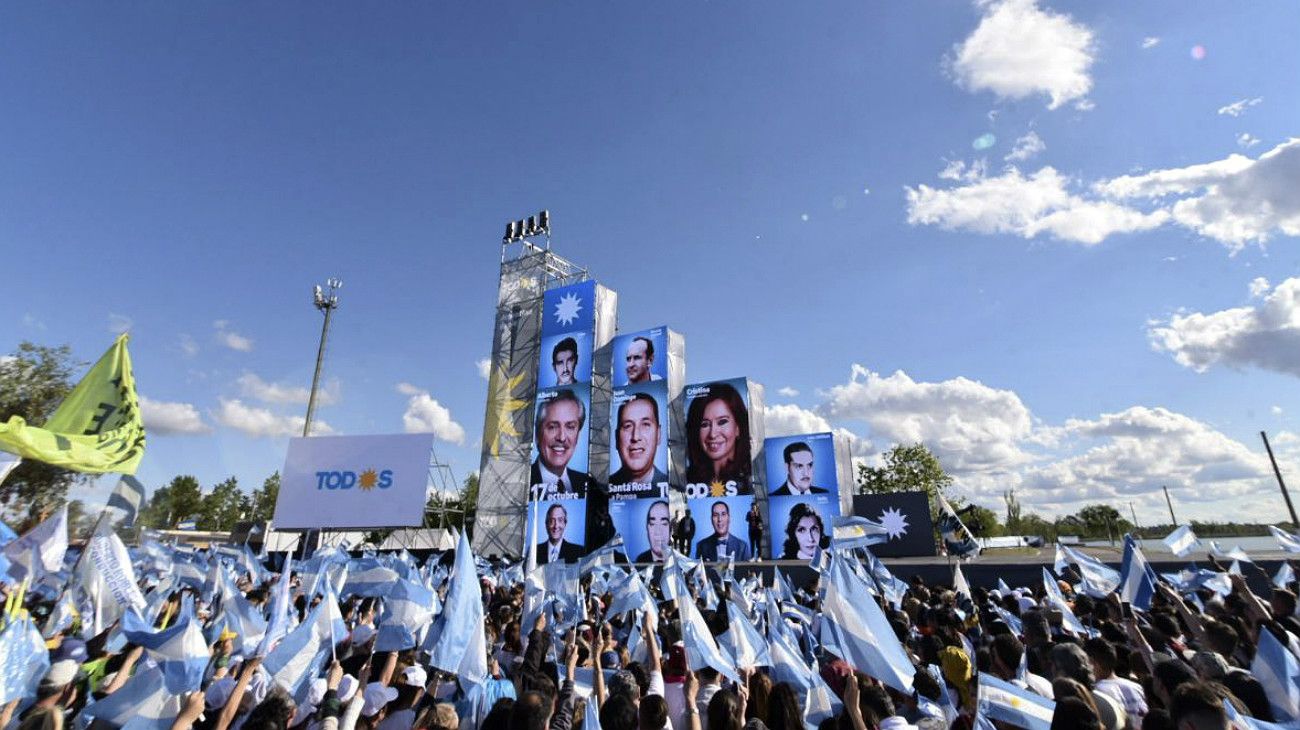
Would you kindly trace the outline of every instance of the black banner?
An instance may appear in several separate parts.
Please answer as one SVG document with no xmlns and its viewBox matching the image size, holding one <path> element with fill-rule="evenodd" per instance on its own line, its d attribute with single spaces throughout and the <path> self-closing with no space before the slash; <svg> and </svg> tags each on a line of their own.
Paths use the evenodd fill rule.
<svg viewBox="0 0 1300 730">
<path fill-rule="evenodd" d="M 853 495 L 853 513 L 883 524 L 890 532 L 890 539 L 886 542 L 871 546 L 871 552 L 880 557 L 933 556 L 936 551 L 933 526 L 927 494 L 923 492 L 901 492 L 888 494 Z"/>
</svg>

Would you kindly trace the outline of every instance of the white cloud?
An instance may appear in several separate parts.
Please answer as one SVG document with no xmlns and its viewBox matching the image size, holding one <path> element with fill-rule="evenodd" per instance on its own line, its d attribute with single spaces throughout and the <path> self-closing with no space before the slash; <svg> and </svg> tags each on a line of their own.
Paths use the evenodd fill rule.
<svg viewBox="0 0 1300 730">
<path fill-rule="evenodd" d="M 1216 113 L 1219 115 L 1225 115 L 1233 117 L 1238 117 L 1245 113 L 1248 108 L 1258 105 L 1263 101 L 1263 97 L 1257 97 L 1253 98 L 1244 98 L 1219 108 Z"/>
<path fill-rule="evenodd" d="M 1084 99 L 1092 86 L 1089 69 L 1094 60 L 1093 31 L 1068 16 L 1039 8 L 1034 0 L 995 0 L 983 3 L 983 16 L 973 33 L 954 48 L 946 63 L 957 83 L 972 92 L 991 91 L 1000 98 L 1019 99 L 1045 93 L 1049 98 L 1048 109 L 1055 109 L 1068 102 Z"/>
<path fill-rule="evenodd" d="M 1267 293 L 1272 288 L 1265 277 L 1257 277 L 1250 282 L 1248 287 L 1251 298 L 1258 298 Z"/>
<path fill-rule="evenodd" d="M 465 441 L 465 429 L 454 420 L 449 410 L 424 391 L 417 389 L 409 398 L 406 410 L 402 418 L 404 431 L 408 433 L 432 433 L 441 440 L 460 445 Z M 399 392 L 403 392 L 402 386 L 413 387 L 403 382 L 398 386 Z"/>
<path fill-rule="evenodd" d="M 278 437 L 301 436 L 305 422 L 305 416 L 281 415 L 266 409 L 247 405 L 238 399 L 221 399 L 219 408 L 214 415 L 215 420 L 223 426 L 237 430 L 251 437 Z M 313 419 L 312 434 L 323 435 L 334 433 L 334 429 L 321 419 Z"/>
<path fill-rule="evenodd" d="M 214 322 L 215 336 L 217 342 L 228 348 L 243 352 L 247 352 L 253 350 L 253 340 L 230 329 L 228 321 L 224 320 L 218 320 Z"/>
<path fill-rule="evenodd" d="M 1176 362 L 1202 373 L 1216 364 L 1234 368 L 1255 367 L 1300 376 L 1300 360 L 1294 356 L 1300 349 L 1300 278 L 1290 278 L 1280 283 L 1257 304 L 1208 313 L 1180 312 L 1165 320 L 1150 323 L 1147 334 L 1154 349 L 1172 354 Z M 1260 290 L 1258 278 L 1251 286 L 1252 296 L 1259 297 L 1268 289 Z"/>
<path fill-rule="evenodd" d="M 307 405 L 310 398 L 310 388 L 264 381 L 254 373 L 246 372 L 236 380 L 243 396 L 255 399 L 266 403 Z M 317 406 L 333 405 L 338 401 L 340 387 L 337 380 L 332 380 L 317 390 Z"/>
<path fill-rule="evenodd" d="M 798 390 L 789 386 L 785 386 L 777 390 L 777 394 L 789 398 L 797 397 L 799 394 Z"/>
<path fill-rule="evenodd" d="M 1019 161 L 1026 160 L 1040 153 L 1046 149 L 1045 142 L 1032 129 L 1024 135 L 1016 139 L 1011 152 L 1003 160 L 1010 161 Z"/>
<path fill-rule="evenodd" d="M 873 436 L 895 443 L 923 442 L 933 450 L 947 468 L 964 473 L 1004 470 L 1026 462 L 1030 457 L 1021 449 L 1021 442 L 1030 436 L 1033 424 L 1030 412 L 1013 391 L 996 389 L 961 376 L 937 383 L 917 382 L 900 370 L 885 378 L 855 363 L 849 382 L 827 390 L 826 400 L 817 411 L 824 417 L 835 420 L 857 420 L 867 423 Z"/>
<path fill-rule="evenodd" d="M 932 188 L 923 184 L 906 188 L 908 223 L 915 225 L 935 225 L 948 230 L 966 230 L 984 234 L 1011 233 L 1030 239 L 1043 232 L 1062 240 L 1088 244 L 1098 243 L 1113 233 L 1147 230 L 1161 225 L 1169 215 L 1161 211 L 1149 214 L 1107 201 L 1087 200 L 1067 191 L 1068 179 L 1051 167 L 1045 167 L 1025 178 L 1016 167 L 1009 167 L 1001 176 L 966 178 L 967 184 L 947 189 Z"/>
<path fill-rule="evenodd" d="M 792 404 L 779 404 L 764 407 L 764 429 L 767 437 L 774 437 L 813 433 L 830 432 L 847 440 L 849 444 L 850 454 L 854 457 L 864 457 L 872 451 L 872 442 L 846 429 L 834 427 L 821 415 Z"/>
<path fill-rule="evenodd" d="M 1033 501 L 1048 503 L 1074 503 L 1158 494 L 1163 485 L 1178 490 L 1180 501 L 1208 501 L 1239 497 L 1267 488 L 1265 460 L 1242 443 L 1193 418 L 1158 407 L 1135 406 L 1117 413 L 1109 413 L 1092 420 L 1069 419 L 1061 429 L 1067 440 L 1085 445 L 1085 450 L 1024 472 L 1023 493 Z"/>
<path fill-rule="evenodd" d="M 109 313 L 107 328 L 110 333 L 115 334 L 121 334 L 129 331 L 133 325 L 133 320 L 129 317 L 121 314 Z"/>
<path fill-rule="evenodd" d="M 160 435 L 187 435 L 207 433 L 212 429 L 203 421 L 197 408 L 192 403 L 156 401 L 140 395 L 139 400 L 143 422 L 148 433 Z"/>
<path fill-rule="evenodd" d="M 491 362 L 489 358 L 481 358 L 475 362 L 476 369 L 480 377 L 485 380 L 489 379 Z"/>
<path fill-rule="evenodd" d="M 1143 38 L 1141 45 L 1142 49 L 1149 49 L 1158 45 L 1161 39 L 1158 37 L 1152 36 L 1148 36 Z"/>
<path fill-rule="evenodd" d="M 1270 408 L 1272 414 L 1276 416 L 1281 416 L 1284 411 L 1280 406 L 1275 405 Z"/>
<path fill-rule="evenodd" d="M 1248 149 L 1260 143 L 1260 140 L 1247 132 L 1242 132 L 1237 136 L 1236 141 L 1239 147 L 1244 149 Z"/>
<path fill-rule="evenodd" d="M 408 382 L 399 382 L 395 387 L 396 391 L 402 395 L 411 396 L 425 392 L 424 390 Z"/>
<path fill-rule="evenodd" d="M 971 177 L 967 171 L 960 178 L 965 184 L 947 188 L 932 188 L 924 184 L 906 188 L 908 223 L 989 234 L 1012 233 L 1030 239 L 1043 232 L 1062 240 L 1095 244 L 1116 233 L 1144 231 L 1172 222 L 1223 244 L 1234 253 L 1250 242 L 1263 244 L 1276 234 L 1300 236 L 1300 138 L 1293 138 L 1253 159 L 1236 153 L 1215 161 L 1100 180 L 1078 195 L 1069 190 L 1070 181 L 1050 166 L 1026 176 L 1013 166 L 997 177 Z"/>
<path fill-rule="evenodd" d="M 178 345 L 182 353 L 187 357 L 193 357 L 197 355 L 199 351 L 199 347 L 196 341 L 189 334 L 181 334 L 178 341 Z"/>
</svg>

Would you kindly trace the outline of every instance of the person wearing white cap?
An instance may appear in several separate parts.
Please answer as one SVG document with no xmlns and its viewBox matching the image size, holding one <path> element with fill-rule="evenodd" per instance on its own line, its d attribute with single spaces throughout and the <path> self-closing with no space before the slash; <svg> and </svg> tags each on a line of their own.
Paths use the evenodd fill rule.
<svg viewBox="0 0 1300 730">
<path fill-rule="evenodd" d="M 377 681 L 367 684 L 362 693 L 363 703 L 361 714 L 361 720 L 357 726 L 372 729 L 378 727 L 385 717 L 388 704 L 397 698 L 398 690 Z"/>
<path fill-rule="evenodd" d="M 59 722 L 67 708 L 73 705 L 77 696 L 76 680 L 80 666 L 75 660 L 67 659 L 53 663 L 40 682 L 37 689 L 37 701 L 21 716 L 26 720 L 48 713 L 54 722 Z"/>
<path fill-rule="evenodd" d="M 396 688 L 397 700 L 379 726 L 379 730 L 409 730 L 414 723 L 416 716 L 416 708 L 424 692 L 428 679 L 426 670 L 417 664 L 406 668 L 401 672 L 398 687 Z"/>
</svg>

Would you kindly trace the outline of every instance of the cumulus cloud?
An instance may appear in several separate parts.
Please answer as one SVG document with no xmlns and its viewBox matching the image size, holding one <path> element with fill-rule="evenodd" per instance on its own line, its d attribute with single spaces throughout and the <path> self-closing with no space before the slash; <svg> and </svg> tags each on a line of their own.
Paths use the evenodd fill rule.
<svg viewBox="0 0 1300 730">
<path fill-rule="evenodd" d="M 238 399 L 221 399 L 219 407 L 213 417 L 221 425 L 241 432 L 254 438 L 301 436 L 305 423 L 305 418 L 301 416 L 277 414 L 268 409 L 248 405 Z M 321 419 L 313 419 L 312 433 L 316 435 L 325 435 L 334 433 L 334 429 Z"/>
<path fill-rule="evenodd" d="M 1150 323 L 1147 334 L 1154 350 L 1170 353 L 1179 364 L 1201 373 L 1216 365 L 1238 368 L 1253 367 L 1300 376 L 1300 361 L 1294 355 L 1300 351 L 1300 278 L 1289 278 L 1270 291 L 1266 280 L 1257 279 L 1251 283 L 1251 294 L 1260 303 L 1207 313 L 1197 312 L 1180 312 L 1168 318 Z"/>
<path fill-rule="evenodd" d="M 885 377 L 855 363 L 848 382 L 833 387 L 825 393 L 826 400 L 816 411 L 827 419 L 861 421 L 867 423 L 873 436 L 895 443 L 923 442 L 933 450 L 946 467 L 962 472 L 974 472 L 1004 470 L 1026 462 L 1030 458 L 1020 444 L 1030 436 L 1033 425 L 1030 411 L 1013 391 L 997 389 L 963 377 L 937 382 L 917 382 L 900 370 Z"/>
<path fill-rule="evenodd" d="M 246 372 L 236 380 L 242 395 L 267 403 L 278 404 L 291 404 L 306 405 L 310 398 L 310 387 L 305 387 L 264 381 L 254 373 Z M 334 404 L 338 401 L 340 388 L 337 380 L 332 380 L 317 391 L 317 406 Z"/>
<path fill-rule="evenodd" d="M 797 397 L 799 394 L 798 390 L 789 386 L 785 386 L 777 390 L 777 394 L 789 398 Z"/>
<path fill-rule="evenodd" d="M 397 391 L 409 396 L 407 407 L 402 418 L 404 431 L 408 433 L 433 433 L 436 438 L 459 445 L 463 445 L 465 438 L 465 429 L 453 419 L 449 409 L 442 405 L 427 392 L 407 383 L 398 383 Z"/>
<path fill-rule="evenodd" d="M 482 358 L 477 360 L 475 364 L 476 369 L 480 377 L 485 380 L 489 380 L 491 363 L 489 358 Z"/>
<path fill-rule="evenodd" d="M 1089 70 L 1095 59 L 1092 30 L 1068 16 L 1040 8 L 1034 0 L 996 0 L 983 3 L 983 13 L 978 25 L 971 35 L 955 46 L 945 64 L 957 83 L 971 92 L 990 91 L 1001 98 L 1014 100 L 1044 94 L 1049 98 L 1048 109 L 1055 109 L 1071 101 L 1082 102 L 1093 86 Z"/>
<path fill-rule="evenodd" d="M 1143 38 L 1141 45 L 1142 49 L 1146 50 L 1147 49 L 1153 48 L 1159 44 L 1161 39 L 1158 37 L 1152 36 L 1148 36 Z"/>
<path fill-rule="evenodd" d="M 1029 239 L 1044 233 L 1061 240 L 1095 244 L 1114 234 L 1146 230 L 1167 224 L 1178 225 L 1221 243 L 1234 253 L 1249 243 L 1263 244 L 1276 234 L 1300 236 L 1300 139 L 1293 138 L 1254 158 L 1234 153 L 1220 160 L 1099 180 L 1083 191 L 1071 192 L 1069 180 L 1049 166 L 1027 175 L 1011 165 L 1000 176 L 971 176 L 967 170 L 959 179 L 964 184 L 937 189 L 923 184 L 906 188 L 908 222 L 914 225 L 935 225 L 945 229 L 989 234 L 1012 233 Z"/>
<path fill-rule="evenodd" d="M 203 420 L 197 408 L 190 403 L 156 401 L 143 396 L 139 398 L 142 419 L 148 433 L 159 435 L 189 435 L 206 433 L 212 430 Z"/>
<path fill-rule="evenodd" d="M 915 225 L 935 225 L 948 230 L 965 230 L 984 234 L 1009 233 L 1030 239 L 1044 233 L 1061 240 L 1094 245 L 1115 233 L 1147 230 L 1161 225 L 1169 216 L 1163 211 L 1147 213 L 1108 201 L 1086 199 L 1068 191 L 1069 180 L 1049 165 L 1026 177 L 1013 166 L 997 177 L 974 176 L 962 178 L 966 184 L 949 188 L 932 188 L 924 184 L 906 188 L 908 223 Z"/>
<path fill-rule="evenodd" d="M 229 328 L 229 324 L 227 320 L 216 320 L 213 325 L 215 330 L 215 338 L 218 343 L 231 349 L 243 352 L 247 352 L 253 350 L 253 341 L 249 338 L 236 332 Z"/>
<path fill-rule="evenodd" d="M 1258 105 L 1263 101 L 1263 97 L 1254 97 L 1241 99 L 1219 108 L 1216 114 L 1234 117 L 1239 117 L 1246 112 L 1248 108 Z"/>
<path fill-rule="evenodd" d="M 110 333 L 115 334 L 121 334 L 129 331 L 133 325 L 133 320 L 129 317 L 121 314 L 109 313 L 107 328 Z"/>
<path fill-rule="evenodd" d="M 1021 161 L 1026 160 L 1040 153 L 1046 149 L 1045 142 L 1031 129 L 1024 135 L 1016 139 L 1011 152 L 1003 158 L 1007 161 Z"/>
<path fill-rule="evenodd" d="M 1271 287 L 1268 281 L 1265 277 L 1257 277 L 1250 282 L 1248 287 L 1251 298 L 1258 298 L 1268 293 Z"/>
</svg>

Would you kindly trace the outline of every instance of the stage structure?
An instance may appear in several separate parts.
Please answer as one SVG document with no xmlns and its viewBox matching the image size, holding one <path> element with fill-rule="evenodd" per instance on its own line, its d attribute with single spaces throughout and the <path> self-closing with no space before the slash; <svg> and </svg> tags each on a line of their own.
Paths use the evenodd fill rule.
<svg viewBox="0 0 1300 730">
<path fill-rule="evenodd" d="M 551 351 L 541 358 L 544 296 L 548 290 L 589 281 L 587 269 L 550 251 L 549 215 L 544 214 L 510 224 L 502 243 L 499 285 L 480 466 L 480 479 L 473 540 L 474 552 L 484 555 L 518 556 L 523 555 L 540 364 L 552 362 Z M 588 420 L 591 467 L 601 468 L 600 454 L 607 452 L 609 433 L 601 424 L 608 422 L 609 395 L 608 374 L 592 371 Z M 584 314 L 593 317 L 588 352 L 593 354 L 607 347 L 616 327 L 617 295 L 596 284 L 593 311 Z M 588 355 L 587 362 L 578 364 L 590 370 L 601 359 Z M 544 245 L 533 242 L 544 239 Z"/>
</svg>

